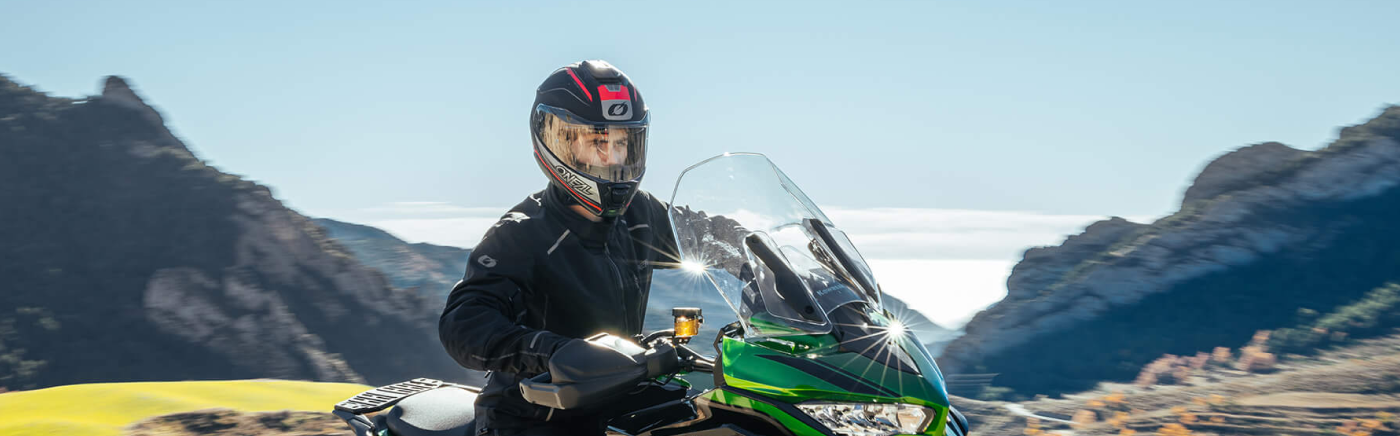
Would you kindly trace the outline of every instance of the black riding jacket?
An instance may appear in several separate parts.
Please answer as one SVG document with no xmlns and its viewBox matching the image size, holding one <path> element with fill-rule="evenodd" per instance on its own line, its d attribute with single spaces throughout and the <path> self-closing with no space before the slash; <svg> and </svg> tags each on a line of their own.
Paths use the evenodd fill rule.
<svg viewBox="0 0 1400 436">
<path fill-rule="evenodd" d="M 517 386 L 519 380 L 547 371 L 550 354 L 569 340 L 606 332 L 625 337 L 641 333 L 653 268 L 674 265 L 676 249 L 664 204 L 645 192 L 639 192 L 622 216 L 595 224 L 568 208 L 567 194 L 552 186 L 520 202 L 492 226 L 472 252 L 463 280 L 454 286 L 440 320 L 440 338 L 448 353 L 464 367 L 492 372 L 478 402 L 478 419 L 493 425 L 546 419 L 551 410 L 524 402 Z"/>
</svg>

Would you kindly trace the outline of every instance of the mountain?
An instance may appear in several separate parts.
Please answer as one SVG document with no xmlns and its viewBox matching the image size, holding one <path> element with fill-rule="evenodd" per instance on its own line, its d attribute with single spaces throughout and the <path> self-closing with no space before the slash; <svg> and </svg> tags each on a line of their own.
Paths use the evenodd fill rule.
<svg viewBox="0 0 1400 436">
<path fill-rule="evenodd" d="M 1400 278 L 1400 121 L 1400 107 L 1392 106 L 1364 124 L 1341 129 L 1338 139 L 1321 150 L 1309 152 L 1270 142 L 1249 146 L 1221 156 L 1206 166 L 1185 192 L 1179 212 L 1145 225 L 1117 218 L 1096 222 L 1058 246 L 1028 249 L 1008 279 L 1008 297 L 974 317 L 938 360 L 945 372 L 997 374 L 992 383 L 1022 396 L 1082 391 L 1101 381 L 1131 381 L 1143 366 L 1165 354 L 1190 355 L 1220 346 L 1233 348 L 1250 342 L 1256 331 L 1299 326 L 1309 314 L 1327 313 L 1368 298 L 1368 293 Z"/>
<path fill-rule="evenodd" d="M 452 287 L 463 276 L 471 250 L 461 248 L 423 243 L 408 243 L 378 228 L 322 218 L 311 220 L 326 231 L 328 236 L 346 248 L 362 263 L 378 270 L 384 274 L 395 288 L 415 291 L 439 305 L 443 304 Z"/>
<path fill-rule="evenodd" d="M 51 97 L 0 75 L 0 204 L 0 362 L 0 387 L 20 389 L 89 382 L 203 379 L 272 378 L 384 383 L 425 375 L 455 380 L 463 371 L 443 353 L 436 337 L 434 303 L 409 291 L 394 290 L 380 273 L 364 266 L 308 219 L 284 206 L 266 187 L 206 165 L 165 127 L 162 115 L 142 100 L 121 77 L 107 77 L 101 95 L 79 99 Z"/>
<path fill-rule="evenodd" d="M 314 219 L 315 223 L 323 227 L 329 236 L 350 250 L 359 261 L 382 271 L 398 289 L 413 289 L 441 305 L 445 303 L 446 295 L 464 273 L 471 250 L 423 243 L 410 244 L 382 230 L 373 227 L 327 219 Z M 650 331 L 671 328 L 673 320 L 670 309 L 676 307 L 699 307 L 707 317 L 701 331 L 701 337 L 712 337 L 720 327 L 736 319 L 732 311 L 708 284 L 683 271 L 658 269 L 654 273 L 643 330 Z M 954 337 L 955 333 L 939 326 L 895 297 L 885 295 L 885 306 L 904 321 L 915 334 L 935 351 Z"/>
</svg>

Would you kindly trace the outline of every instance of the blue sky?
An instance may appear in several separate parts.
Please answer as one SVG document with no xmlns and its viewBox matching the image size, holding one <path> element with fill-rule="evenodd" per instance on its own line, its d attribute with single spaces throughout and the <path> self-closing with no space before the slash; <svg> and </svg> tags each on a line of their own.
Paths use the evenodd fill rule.
<svg viewBox="0 0 1400 436">
<path fill-rule="evenodd" d="M 842 223 L 856 238 L 925 241 L 875 252 L 888 261 L 994 261 L 1007 269 L 1025 246 L 1054 243 L 1101 216 L 1156 217 L 1174 210 L 1188 181 L 1209 159 L 1239 146 L 1271 140 L 1310 150 L 1326 145 L 1339 126 L 1360 122 L 1400 99 L 1400 32 L 1394 32 L 1400 2 L 707 2 L 702 4 L 675 2 L 76 2 L 2 1 L 0 5 L 0 73 L 60 96 L 92 95 L 105 74 L 125 75 L 198 155 L 224 170 L 270 185 L 280 199 L 305 214 L 380 224 L 410 239 L 465 245 L 481 232 L 469 222 L 487 221 L 545 183 L 530 157 L 526 118 L 535 85 L 557 66 L 587 58 L 605 58 L 631 75 L 654 112 L 645 188 L 666 197 L 683 167 L 726 150 L 765 152 L 823 207 L 849 209 L 860 223 Z M 993 237 L 962 242 L 901 237 L 892 228 L 945 237 L 987 218 L 978 212 L 1000 217 Z M 931 219 L 917 229 L 862 212 L 897 207 Z M 987 287 L 1005 279 L 986 274 Z"/>
</svg>

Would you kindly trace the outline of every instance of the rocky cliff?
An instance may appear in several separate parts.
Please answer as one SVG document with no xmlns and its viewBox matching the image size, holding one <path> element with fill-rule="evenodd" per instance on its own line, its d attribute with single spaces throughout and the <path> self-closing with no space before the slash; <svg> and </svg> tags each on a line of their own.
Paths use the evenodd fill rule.
<svg viewBox="0 0 1400 436">
<path fill-rule="evenodd" d="M 360 262 L 381 272 L 387 277 L 393 287 L 418 293 L 433 302 L 435 311 L 441 309 L 451 288 L 464 274 L 471 249 L 423 243 L 409 243 L 375 227 L 322 218 L 317 218 L 312 221 L 324 229 L 330 237 L 350 251 Z"/>
<path fill-rule="evenodd" d="M 381 383 L 419 376 L 455 377 L 463 372 L 442 351 L 435 334 L 435 303 L 410 292 L 394 290 L 380 273 L 362 265 L 307 218 L 285 207 L 268 188 L 207 166 L 164 126 L 162 117 L 120 78 L 107 77 L 100 95 L 83 99 L 52 98 L 0 76 L 0 187 L 0 201 L 7 213 L 0 214 L 0 339 L 0 386 L 28 388 L 80 382 L 244 378 L 256 377 Z"/>
<path fill-rule="evenodd" d="M 1390 229 L 1400 211 L 1400 107 L 1390 107 L 1368 123 L 1343 129 L 1336 142 L 1313 153 L 1274 143 L 1260 143 L 1231 152 L 1206 165 L 1185 193 L 1180 211 L 1150 224 L 1137 224 L 1116 218 L 1095 223 L 1058 246 L 1029 249 L 1008 280 L 1008 297 L 976 316 L 965 326 L 966 334 L 949 345 L 939 362 L 947 372 L 997 372 L 1001 381 L 1033 379 L 1025 372 L 1048 370 L 1038 363 L 1015 364 L 1019 361 L 1059 361 L 1068 368 L 1038 375 L 1087 381 L 1118 377 L 1141 366 L 1138 356 L 1149 356 L 1236 339 L 1221 332 L 1247 336 L 1254 328 L 1276 328 L 1280 314 L 1313 304 L 1326 306 L 1346 299 L 1324 300 L 1322 294 L 1348 295 L 1376 286 L 1399 267 Z M 1108 359 L 1121 368 L 1117 371 L 1094 371 L 1086 361 Z M 1238 315 L 1223 314 L 1222 304 L 1231 304 Z M 1072 348 L 1078 356 L 1058 356 Z M 1299 299 L 1276 298 L 1297 293 Z M 1144 337 L 1153 333 L 1170 338 Z"/>
</svg>

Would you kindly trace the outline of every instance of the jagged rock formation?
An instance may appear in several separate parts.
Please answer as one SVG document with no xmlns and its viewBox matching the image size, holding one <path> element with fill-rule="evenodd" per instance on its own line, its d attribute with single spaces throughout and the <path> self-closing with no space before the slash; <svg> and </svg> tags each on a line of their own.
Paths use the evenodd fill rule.
<svg viewBox="0 0 1400 436">
<path fill-rule="evenodd" d="M 1274 141 L 1244 147 L 1228 153 L 1212 161 L 1203 169 L 1183 195 L 1182 207 L 1196 200 L 1206 199 L 1227 192 L 1235 190 L 1257 177 L 1279 168 L 1289 161 L 1310 154 L 1305 151 L 1295 149 Z"/>
<path fill-rule="evenodd" d="M 120 78 L 107 78 L 101 95 L 79 101 L 49 97 L 0 76 L 0 187 L 0 201 L 6 211 L 0 221 L 0 327 L 0 385 L 23 388 L 82 382 L 260 377 L 382 383 L 420 376 L 455 378 L 464 372 L 443 353 L 435 335 L 436 304 L 411 292 L 393 290 L 381 274 L 363 266 L 308 219 L 282 205 L 267 188 L 207 166 L 165 128 L 162 117 Z"/>
<path fill-rule="evenodd" d="M 1134 223 L 1118 216 L 1090 224 L 1082 234 L 1071 236 L 1060 246 L 1030 248 L 1024 253 L 1023 260 L 1014 266 L 1007 283 L 1008 297 L 1018 299 L 1033 298 L 1035 294 L 1047 288 L 1079 264 L 1103 251 L 1126 236 L 1141 229 L 1145 225 Z"/>
<path fill-rule="evenodd" d="M 164 125 L 164 119 L 155 109 L 145 103 L 131 88 L 123 78 L 116 76 L 110 76 L 105 79 L 99 99 L 104 103 L 120 106 L 136 111 L 149 122 L 155 125 Z M 161 139 L 179 141 L 171 136 Z"/>
<path fill-rule="evenodd" d="M 1099 338 L 1082 327 L 1134 309 L 1147 329 L 1159 317 L 1145 305 L 1173 305 L 1159 309 L 1186 320 L 1219 307 L 1191 308 L 1189 302 L 1158 294 L 1203 295 L 1196 291 L 1220 282 L 1243 283 L 1242 291 L 1259 280 L 1241 280 L 1243 268 L 1252 265 L 1291 266 L 1272 275 L 1300 274 L 1335 257 L 1356 255 L 1364 258 L 1347 265 L 1357 271 L 1331 270 L 1316 274 L 1343 274 L 1377 280 L 1374 265 L 1388 265 L 1390 253 L 1377 226 L 1388 228 L 1394 216 L 1393 204 L 1400 178 L 1400 107 L 1390 107 L 1369 123 L 1344 129 L 1336 142 L 1317 152 L 1300 151 L 1275 143 L 1260 144 L 1232 152 L 1207 165 L 1187 191 L 1180 211 L 1147 226 L 1116 219 L 1098 222 L 1060 246 L 1030 249 L 1008 279 L 1008 297 L 975 317 L 965 328 L 966 334 L 949 345 L 939 363 L 948 372 L 995 372 L 1013 380 L 1022 366 L 992 363 L 1032 359 L 1033 350 L 1061 347 L 1061 342 L 1036 343 L 1049 337 L 1067 340 L 1070 330 L 1079 334 L 1077 342 L 1095 342 Z M 1090 360 L 1135 353 L 1165 353 L 1125 343 L 1106 343 L 1100 348 L 1083 344 L 1073 345 L 1087 354 L 1079 358 Z M 1268 306 L 1268 316 L 1259 315 L 1259 329 L 1278 311 L 1298 309 L 1287 301 L 1235 301 L 1250 305 Z M 1207 335 L 1210 324 L 1173 332 L 1179 336 Z M 1242 306 L 1235 309 L 1247 314 L 1259 308 Z M 1295 292 L 1284 283 L 1279 295 Z M 1380 283 L 1355 284 L 1367 290 Z M 1092 378 L 1094 374 L 1076 373 L 1076 377 Z"/>
</svg>

